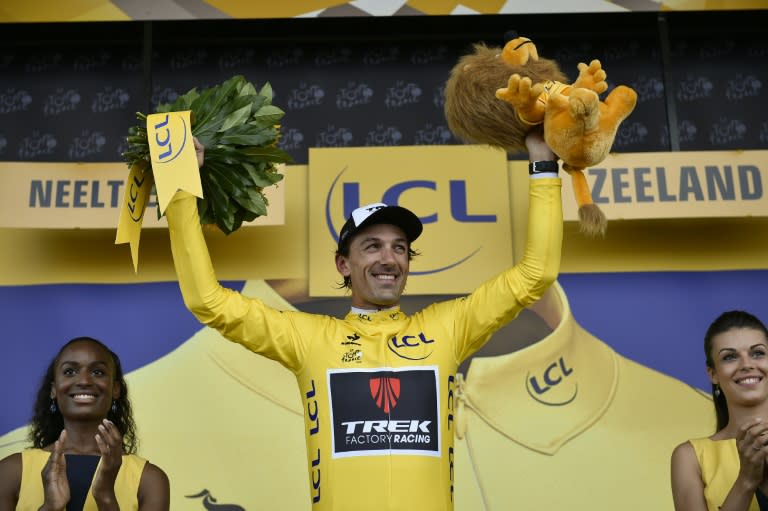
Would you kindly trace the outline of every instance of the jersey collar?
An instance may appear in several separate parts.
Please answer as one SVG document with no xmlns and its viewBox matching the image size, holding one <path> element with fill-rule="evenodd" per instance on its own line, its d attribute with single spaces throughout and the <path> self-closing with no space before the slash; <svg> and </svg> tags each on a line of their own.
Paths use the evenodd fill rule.
<svg viewBox="0 0 768 511">
<path fill-rule="evenodd" d="M 547 454 L 553 454 L 568 441 L 586 430 L 606 412 L 615 394 L 618 380 L 618 357 L 610 347 L 587 332 L 574 320 L 562 288 L 555 282 L 540 301 L 529 307 L 553 328 L 552 333 L 537 343 L 515 352 L 493 357 L 477 357 L 472 359 L 465 381 L 461 384 L 459 401 L 463 406 L 470 409 L 489 425 L 512 440 L 534 450 Z M 467 424 L 466 418 L 459 418 L 459 436 L 463 424 Z"/>
</svg>

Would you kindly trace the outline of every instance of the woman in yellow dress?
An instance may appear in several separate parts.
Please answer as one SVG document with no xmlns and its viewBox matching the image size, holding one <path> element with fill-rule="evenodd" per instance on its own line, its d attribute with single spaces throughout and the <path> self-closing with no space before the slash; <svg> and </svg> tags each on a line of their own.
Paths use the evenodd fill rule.
<svg viewBox="0 0 768 511">
<path fill-rule="evenodd" d="M 135 427 L 127 388 L 119 358 L 100 341 L 87 337 L 78 337 L 65 344 L 49 365 L 38 390 L 30 432 L 31 448 L 11 455 L 0 461 L 0 511 L 21 510 L 44 511 L 81 510 L 87 511 L 119 510 L 167 511 L 169 507 L 169 481 L 164 471 L 135 454 L 136 446 Z"/>
<path fill-rule="evenodd" d="M 717 420 L 717 432 L 709 437 L 688 440 L 673 451 L 671 463 L 672 491 L 676 511 L 755 511 L 768 508 L 763 506 L 768 489 L 768 471 L 766 467 L 768 435 L 768 331 L 763 323 L 753 315 L 743 311 L 729 311 L 720 315 L 708 328 L 704 342 L 707 369 L 712 385 L 712 393 Z"/>
</svg>

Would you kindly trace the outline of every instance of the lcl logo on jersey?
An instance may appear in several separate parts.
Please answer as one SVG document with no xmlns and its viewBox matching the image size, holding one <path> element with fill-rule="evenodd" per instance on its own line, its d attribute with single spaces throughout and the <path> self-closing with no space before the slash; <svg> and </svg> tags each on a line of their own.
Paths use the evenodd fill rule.
<svg viewBox="0 0 768 511">
<path fill-rule="evenodd" d="M 468 211 L 467 188 L 467 182 L 461 179 L 449 180 L 448 190 L 438 189 L 438 182 L 431 180 L 410 180 L 393 184 L 382 193 L 381 202 L 391 205 L 399 205 L 401 196 L 411 190 L 430 190 L 436 193 L 447 193 L 450 205 L 450 216 L 454 221 L 464 223 L 497 223 L 497 216 L 493 214 L 476 214 Z M 360 182 L 351 181 L 342 181 L 342 177 L 347 168 L 340 171 L 333 180 L 326 196 L 325 205 L 325 217 L 327 228 L 334 242 L 338 242 L 338 234 L 341 226 L 353 210 L 361 206 Z M 435 268 L 410 272 L 411 275 L 424 275 L 442 272 L 453 268 L 463 263 L 475 255 L 482 247 L 470 247 L 454 261 Z M 337 193 L 340 188 L 343 205 L 343 217 L 335 224 L 331 214 L 332 197 Z M 419 218 L 426 227 L 426 225 L 440 221 L 440 213 L 436 212 Z"/>
<path fill-rule="evenodd" d="M 535 401 L 548 406 L 564 406 L 574 401 L 578 392 L 578 384 L 572 377 L 574 370 L 567 365 L 565 358 L 561 356 L 556 360 L 547 365 L 543 370 L 538 373 L 533 373 L 529 372 L 526 376 L 526 389 L 528 393 Z"/>
<path fill-rule="evenodd" d="M 410 335 L 394 336 L 389 339 L 388 344 L 389 350 L 401 358 L 412 360 L 422 360 L 427 358 L 431 355 L 433 350 L 432 345 L 435 341 L 429 338 L 422 332 L 415 335 Z"/>
</svg>

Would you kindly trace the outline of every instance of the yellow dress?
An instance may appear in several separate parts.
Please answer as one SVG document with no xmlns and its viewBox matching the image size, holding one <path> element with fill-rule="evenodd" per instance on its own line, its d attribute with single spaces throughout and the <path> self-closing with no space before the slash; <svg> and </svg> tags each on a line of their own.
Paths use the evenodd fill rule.
<svg viewBox="0 0 768 511">
<path fill-rule="evenodd" d="M 41 475 L 42 470 L 50 456 L 49 452 L 35 448 L 21 451 L 22 461 L 22 475 L 18 501 L 16 511 L 37 511 L 42 505 L 44 501 L 44 493 Z M 118 503 L 121 510 L 138 510 L 138 488 L 146 460 L 136 455 L 124 455 L 115 484 L 115 492 Z M 82 511 L 96 511 L 97 507 L 91 492 L 89 491 Z"/>
<path fill-rule="evenodd" d="M 717 440 L 706 438 L 698 438 L 689 440 L 694 449 L 700 467 L 705 488 L 704 493 L 709 511 L 717 511 L 728 495 L 738 475 L 740 464 L 738 452 L 735 439 Z M 748 511 L 759 511 L 757 500 L 753 497 Z"/>
</svg>

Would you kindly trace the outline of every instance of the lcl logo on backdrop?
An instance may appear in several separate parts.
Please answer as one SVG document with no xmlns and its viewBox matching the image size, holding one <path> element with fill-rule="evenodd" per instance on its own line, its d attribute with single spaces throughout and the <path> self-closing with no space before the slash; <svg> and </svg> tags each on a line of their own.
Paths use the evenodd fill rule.
<svg viewBox="0 0 768 511">
<path fill-rule="evenodd" d="M 340 280 L 332 259 L 340 230 L 353 209 L 376 201 L 406 207 L 418 215 L 424 225 L 424 231 L 413 247 L 421 254 L 412 261 L 406 292 L 420 294 L 461 294 L 470 292 L 484 280 L 492 277 L 509 266 L 512 259 L 508 170 L 505 153 L 476 146 L 400 146 L 394 147 L 310 148 L 309 176 L 310 296 L 336 296 L 341 294 L 335 286 Z"/>
<path fill-rule="evenodd" d="M 325 204 L 325 218 L 329 232 L 335 243 L 337 243 L 341 227 L 353 210 L 363 205 L 360 200 L 360 191 L 361 183 L 340 181 L 346 169 L 339 172 L 327 194 Z M 468 207 L 467 196 L 467 184 L 465 180 L 450 180 L 448 190 L 450 206 L 450 215 L 456 222 L 473 223 L 494 223 L 498 220 L 496 214 L 473 214 L 467 211 Z M 393 184 L 383 192 L 380 202 L 390 205 L 400 205 L 400 198 L 405 192 L 415 189 L 424 189 L 438 192 L 437 182 L 433 180 L 411 180 Z M 411 271 L 409 275 L 424 275 L 442 272 L 455 267 L 468 260 L 479 251 L 482 247 L 468 247 L 465 254 L 446 265 L 418 271 Z M 331 213 L 331 206 L 332 198 L 339 192 L 342 198 L 344 215 L 338 226 L 334 225 Z M 439 221 L 439 214 L 437 212 L 424 216 L 420 216 L 420 220 L 425 227 Z"/>
</svg>

